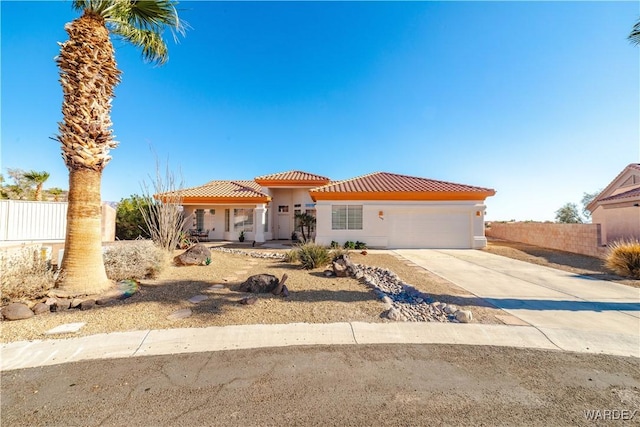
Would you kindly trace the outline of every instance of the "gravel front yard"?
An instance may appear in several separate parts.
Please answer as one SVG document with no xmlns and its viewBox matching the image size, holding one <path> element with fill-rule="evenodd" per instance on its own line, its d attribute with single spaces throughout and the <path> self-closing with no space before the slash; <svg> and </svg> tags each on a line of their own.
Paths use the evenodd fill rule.
<svg viewBox="0 0 640 427">
<path fill-rule="evenodd" d="M 1 342 L 37 339 L 63 338 L 118 331 L 216 326 L 246 324 L 276 324 L 302 322 L 311 323 L 323 323 L 357 321 L 368 322 L 389 322 L 384 316 L 385 306 L 369 288 L 354 278 L 325 277 L 323 268 L 309 271 L 278 260 L 255 258 L 243 255 L 212 251 L 211 265 L 182 267 L 168 266 L 157 279 L 141 281 L 139 291 L 130 298 L 86 311 L 72 310 L 35 316 L 29 319 L 17 321 L 2 321 Z M 352 261 L 361 264 L 386 268 L 394 272 L 404 281 L 437 301 L 449 304 L 459 304 L 459 296 L 465 296 L 465 305 L 471 300 L 475 304 L 470 306 L 459 305 L 461 309 L 473 312 L 473 322 L 486 323 L 501 323 L 507 313 L 486 305 L 483 300 L 470 298 L 466 291 L 388 251 L 368 251 L 367 256 L 354 251 L 350 254 Z M 286 283 L 291 295 L 286 298 L 269 294 L 257 294 L 258 302 L 252 305 L 242 305 L 237 302 L 247 295 L 234 289 L 251 275 L 262 273 L 273 274 L 280 279 L 285 272 L 288 276 Z M 75 334 L 45 335 L 46 331 L 59 325 L 78 322 L 87 323 Z M 189 318 L 171 320 L 166 317 L 179 310 L 188 308 L 193 312 Z M 197 295 L 207 295 L 207 300 L 194 304 L 187 300 Z M 255 249 L 247 247 L 247 251 L 285 252 L 283 250 Z M 212 290 L 212 285 L 223 285 L 222 289 Z"/>
</svg>

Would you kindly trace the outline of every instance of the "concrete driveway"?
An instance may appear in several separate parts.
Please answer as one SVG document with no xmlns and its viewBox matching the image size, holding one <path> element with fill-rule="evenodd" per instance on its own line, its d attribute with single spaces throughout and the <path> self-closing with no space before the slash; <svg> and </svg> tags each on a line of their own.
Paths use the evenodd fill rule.
<svg viewBox="0 0 640 427">
<path fill-rule="evenodd" d="M 595 279 L 487 253 L 479 250 L 395 250 L 397 254 L 465 289 L 538 329 L 560 348 L 567 350 L 611 351 L 640 357 L 640 289 L 602 280 Z"/>
</svg>

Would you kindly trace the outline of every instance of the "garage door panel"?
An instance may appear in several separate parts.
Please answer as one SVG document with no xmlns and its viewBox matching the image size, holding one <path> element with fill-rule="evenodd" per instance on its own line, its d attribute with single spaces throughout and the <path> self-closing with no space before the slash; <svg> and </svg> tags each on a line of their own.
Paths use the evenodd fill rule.
<svg viewBox="0 0 640 427">
<path fill-rule="evenodd" d="M 471 244 L 471 221 L 468 213 L 395 213 L 389 217 L 390 222 L 389 229 L 389 247 L 394 248 L 469 248 Z"/>
</svg>

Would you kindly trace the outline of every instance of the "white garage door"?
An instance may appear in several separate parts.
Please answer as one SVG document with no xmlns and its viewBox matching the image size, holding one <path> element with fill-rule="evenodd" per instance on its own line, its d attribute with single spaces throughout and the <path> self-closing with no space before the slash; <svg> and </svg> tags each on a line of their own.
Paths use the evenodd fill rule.
<svg viewBox="0 0 640 427">
<path fill-rule="evenodd" d="M 390 219 L 388 243 L 388 248 L 468 248 L 472 246 L 471 239 L 471 221 L 469 213 L 427 213 L 395 212 L 387 218 Z"/>
</svg>

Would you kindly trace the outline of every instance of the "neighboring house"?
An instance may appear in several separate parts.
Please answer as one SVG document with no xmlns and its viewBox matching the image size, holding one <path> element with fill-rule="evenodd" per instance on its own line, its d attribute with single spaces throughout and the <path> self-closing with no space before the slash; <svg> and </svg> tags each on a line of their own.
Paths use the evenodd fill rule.
<svg viewBox="0 0 640 427">
<path fill-rule="evenodd" d="M 346 240 L 364 242 L 370 247 L 397 248 L 480 248 L 486 245 L 484 230 L 484 200 L 496 192 L 491 189 L 382 172 L 333 183 L 329 178 L 301 171 L 289 171 L 257 177 L 252 181 L 212 181 L 204 185 L 183 190 L 182 201 L 185 215 L 193 217 L 188 222 L 187 227 L 207 233 L 210 239 L 238 240 L 239 233 L 243 231 L 247 240 L 261 242 L 268 240 L 290 239 L 292 232 L 296 231 L 295 213 L 307 213 L 316 217 L 316 227 L 310 233 L 318 244 L 329 245 L 333 240 L 343 245 Z"/>
<path fill-rule="evenodd" d="M 620 239 L 634 237 L 640 239 L 640 163 L 631 163 L 586 207 L 592 214 L 592 223 L 601 225 L 601 244 L 607 244 Z"/>
</svg>

